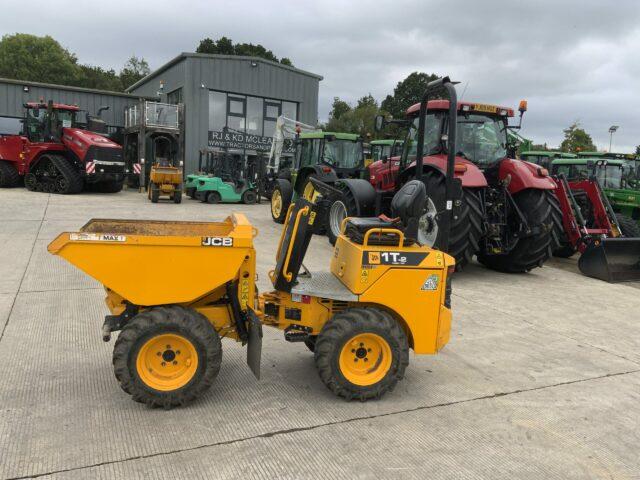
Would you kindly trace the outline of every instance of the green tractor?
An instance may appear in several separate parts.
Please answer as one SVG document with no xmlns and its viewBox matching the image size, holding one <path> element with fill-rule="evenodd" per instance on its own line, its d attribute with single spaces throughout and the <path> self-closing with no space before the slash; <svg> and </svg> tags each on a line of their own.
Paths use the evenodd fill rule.
<svg viewBox="0 0 640 480">
<path fill-rule="evenodd" d="M 398 157 L 402 154 L 403 140 L 387 139 L 383 139 L 381 140 L 374 140 L 370 142 L 370 155 L 365 161 L 365 166 L 377 161 L 385 159 L 390 159 L 393 157 Z"/>
<path fill-rule="evenodd" d="M 520 154 L 520 159 L 526 161 L 539 165 L 547 170 L 551 170 L 551 163 L 556 159 L 573 159 L 577 158 L 577 155 L 571 153 L 554 151 L 539 151 L 532 150 L 528 151 L 522 151 Z"/>
<path fill-rule="evenodd" d="M 326 184 L 333 185 L 338 179 L 347 178 L 361 178 L 364 168 L 363 140 L 359 135 L 354 134 L 319 131 L 299 134 L 293 167 L 287 170 L 285 178 L 280 177 L 276 179 L 271 196 L 271 212 L 273 220 L 277 223 L 284 223 L 289 205 L 297 198 L 304 198 L 311 199 L 315 190 L 309 178 L 313 177 Z M 319 219 L 320 225 L 324 225 L 324 219 Z"/>
<path fill-rule="evenodd" d="M 640 223 L 640 179 L 637 162 L 632 160 L 602 159 L 595 162 L 596 175 L 602 186 L 604 192 L 615 211 Z"/>
</svg>

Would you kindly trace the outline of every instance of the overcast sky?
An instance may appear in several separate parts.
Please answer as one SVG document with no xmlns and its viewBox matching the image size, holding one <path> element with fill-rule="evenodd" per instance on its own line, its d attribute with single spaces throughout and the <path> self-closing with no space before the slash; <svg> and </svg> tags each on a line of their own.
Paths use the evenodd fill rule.
<svg viewBox="0 0 640 480">
<path fill-rule="evenodd" d="M 522 135 L 556 147 L 562 139 L 562 129 L 577 119 L 592 136 L 600 150 L 609 146 L 608 128 L 615 124 L 621 127 L 614 137 L 614 151 L 629 151 L 640 142 L 640 123 L 637 119 L 640 100 L 640 0 L 504 0 L 444 0 L 308 1 L 282 2 L 275 1 L 103 0 L 98 2 L 70 0 L 27 1 L 4 0 L 0 20 L 0 34 L 20 32 L 42 35 L 49 34 L 78 56 L 80 62 L 118 69 L 131 54 L 145 57 L 154 69 L 183 51 L 194 51 L 201 38 L 227 36 L 236 42 L 262 43 L 279 57 L 288 56 L 297 67 L 321 74 L 319 119 L 326 119 L 334 95 L 351 102 L 370 92 L 379 101 L 392 91 L 397 82 L 413 71 L 433 72 L 460 81 L 459 95 L 467 84 L 463 99 L 514 106 L 524 97 L 529 103 Z"/>
</svg>

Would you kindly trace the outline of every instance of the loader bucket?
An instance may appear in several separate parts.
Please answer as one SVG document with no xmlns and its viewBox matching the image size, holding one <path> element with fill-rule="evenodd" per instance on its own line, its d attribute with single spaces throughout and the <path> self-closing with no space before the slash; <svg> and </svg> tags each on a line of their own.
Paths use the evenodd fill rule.
<svg viewBox="0 0 640 480">
<path fill-rule="evenodd" d="M 580 258 L 578 264 L 580 271 L 585 275 L 612 283 L 630 281 L 640 281 L 640 238 L 605 238 L 589 245 Z"/>
</svg>

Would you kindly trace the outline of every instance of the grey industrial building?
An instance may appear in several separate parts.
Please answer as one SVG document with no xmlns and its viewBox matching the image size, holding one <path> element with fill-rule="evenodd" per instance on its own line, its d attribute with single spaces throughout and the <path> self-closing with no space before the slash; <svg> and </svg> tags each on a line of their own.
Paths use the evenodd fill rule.
<svg viewBox="0 0 640 480">
<path fill-rule="evenodd" d="M 313 125 L 317 124 L 319 83 L 322 76 L 256 57 L 182 53 L 127 89 L 126 93 L 111 92 L 75 87 L 7 79 L 0 79 L 0 134 L 14 134 L 20 131 L 24 102 L 41 100 L 76 105 L 94 115 L 102 105 L 110 109 L 102 113 L 102 117 L 112 130 L 125 127 L 125 109 L 140 104 L 140 99 L 173 104 L 183 104 L 181 131 L 186 173 L 195 171 L 198 164 L 198 153 L 203 149 L 228 148 L 233 154 L 250 155 L 269 150 L 277 116 L 282 115 L 294 120 Z"/>
<path fill-rule="evenodd" d="M 184 103 L 184 139 L 185 171 L 190 172 L 196 170 L 199 151 L 206 148 L 229 148 L 239 154 L 251 155 L 259 151 L 268 151 L 274 131 L 276 118 L 280 115 L 311 125 L 317 124 L 319 83 L 322 76 L 260 58 L 252 57 L 190 53 L 182 53 L 126 90 L 132 95 L 147 97 L 159 96 L 161 103 Z"/>
<path fill-rule="evenodd" d="M 96 114 L 99 108 L 103 106 L 110 107 L 107 111 L 102 112 L 101 117 L 107 124 L 112 129 L 124 126 L 124 111 L 126 107 L 137 104 L 140 96 L 126 93 L 112 92 L 69 86 L 57 85 L 0 78 L 0 134 L 16 134 L 20 132 L 22 126 L 20 121 L 24 116 L 24 103 L 41 99 L 45 101 L 51 100 L 55 102 L 75 105 L 92 114 Z"/>
</svg>

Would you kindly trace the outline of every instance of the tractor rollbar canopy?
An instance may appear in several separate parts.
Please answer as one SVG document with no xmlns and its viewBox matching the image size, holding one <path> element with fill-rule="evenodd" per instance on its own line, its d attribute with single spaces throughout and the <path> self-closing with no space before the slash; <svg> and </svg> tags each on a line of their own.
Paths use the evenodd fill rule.
<svg viewBox="0 0 640 480">
<path fill-rule="evenodd" d="M 457 93 L 454 87 L 457 82 L 453 82 L 446 76 L 428 83 L 421 100 L 419 114 L 419 122 L 418 126 L 415 176 L 416 180 L 422 180 L 424 148 L 424 137 L 426 128 L 427 106 L 430 94 L 443 87 L 447 92 L 449 99 L 449 109 L 448 113 L 449 123 L 448 135 L 442 139 L 447 141 L 447 165 L 445 181 L 445 211 L 441 216 L 442 235 L 436 247 L 442 251 L 448 251 L 450 228 L 452 217 L 454 186 L 454 172 L 456 148 L 457 104 Z"/>
</svg>

